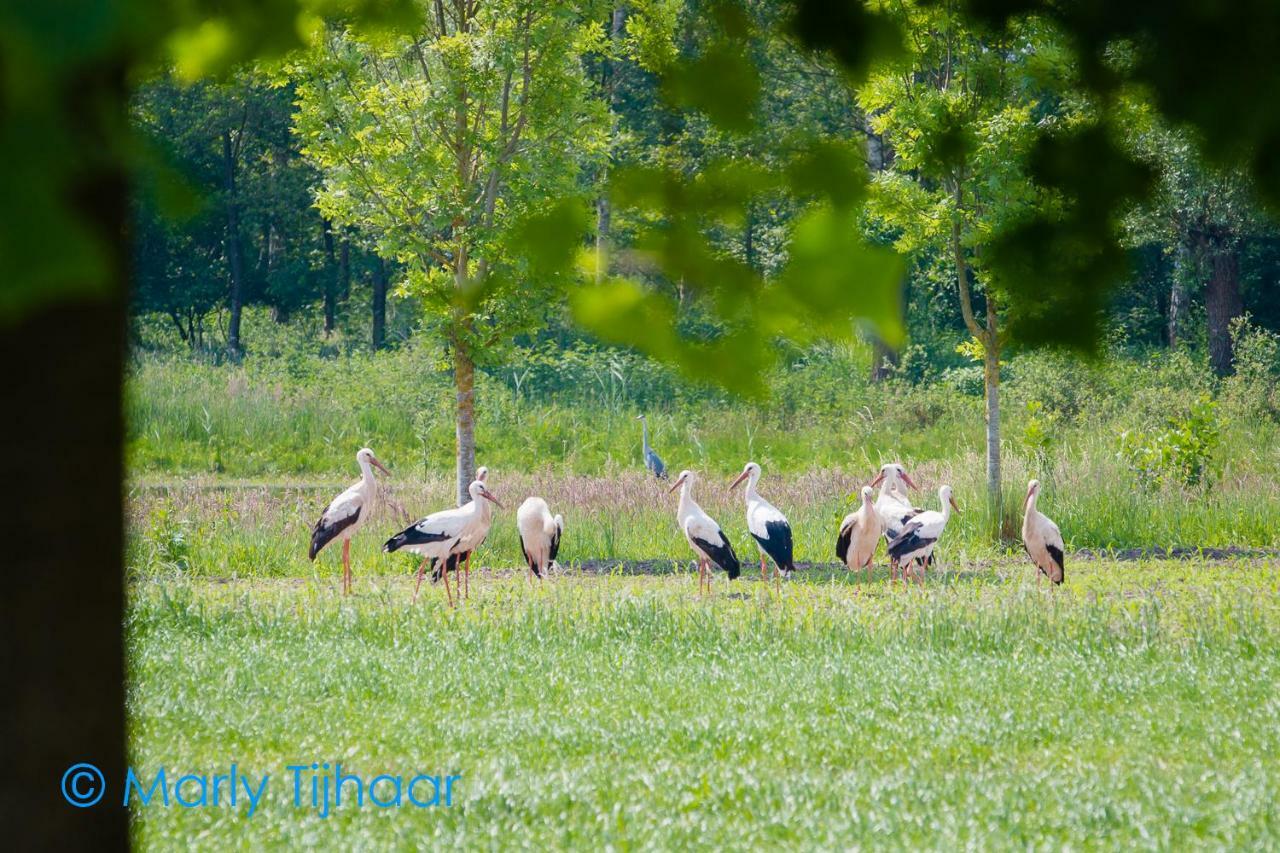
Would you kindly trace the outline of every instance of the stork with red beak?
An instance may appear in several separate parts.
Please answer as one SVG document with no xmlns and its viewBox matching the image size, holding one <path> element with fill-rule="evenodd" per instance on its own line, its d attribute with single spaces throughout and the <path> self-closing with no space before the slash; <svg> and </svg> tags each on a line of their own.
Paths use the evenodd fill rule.
<svg viewBox="0 0 1280 853">
<path fill-rule="evenodd" d="M 710 591 L 710 565 L 713 563 L 726 571 L 731 581 L 740 575 L 740 563 L 729 541 L 718 524 L 694 501 L 691 490 L 696 476 L 690 470 L 683 470 L 669 490 L 669 494 L 680 488 L 680 497 L 677 512 L 677 520 L 683 533 L 698 558 L 700 586 L 700 594 Z"/>
<path fill-rule="evenodd" d="M 775 582 L 780 574 L 788 576 L 795 571 L 793 557 L 793 539 L 791 526 L 785 516 L 758 493 L 756 487 L 761 475 L 761 468 L 756 462 L 747 462 L 742 472 L 730 486 L 730 491 L 745 480 L 747 484 L 745 494 L 747 527 L 752 537 L 756 540 L 759 551 L 762 582 L 767 580 L 766 554 L 775 563 Z"/>
<path fill-rule="evenodd" d="M 940 511 L 930 510 L 920 512 L 909 520 L 898 535 L 889 543 L 888 550 L 891 558 L 908 571 L 913 561 L 919 561 L 919 582 L 923 585 L 924 572 L 933 551 L 947 524 L 952 510 L 960 512 L 949 485 L 943 485 L 939 490 Z"/>
<path fill-rule="evenodd" d="M 340 494 L 330 502 L 313 528 L 308 556 L 311 561 L 332 541 L 336 539 L 343 541 L 343 594 L 350 594 L 352 586 L 352 575 L 350 565 L 350 540 L 364 524 L 372 510 L 377 490 L 377 484 L 372 471 L 374 467 L 389 476 L 389 472 L 376 457 L 371 449 L 366 447 L 357 452 L 356 459 L 361 471 L 361 479 Z"/>
<path fill-rule="evenodd" d="M 1050 519 L 1038 510 L 1037 503 L 1040 492 L 1040 482 L 1033 478 L 1029 483 L 1024 503 L 1024 515 L 1022 534 L 1024 547 L 1038 569 L 1037 580 L 1039 585 L 1041 572 L 1055 585 L 1063 583 L 1065 570 L 1064 557 L 1064 542 L 1058 526 Z"/>
<path fill-rule="evenodd" d="M 479 523 L 484 523 L 486 531 L 491 520 L 492 504 L 503 506 L 496 496 L 480 480 L 471 482 L 469 493 L 472 500 L 461 507 L 445 510 L 429 515 L 387 540 L 383 549 L 388 554 L 402 549 L 422 556 L 423 560 L 419 567 L 413 600 L 415 601 L 422 582 L 428 561 L 441 567 L 449 606 L 453 607 L 453 597 L 449 587 L 448 568 L 453 567 L 456 575 L 457 558 L 467 547 Z"/>
</svg>

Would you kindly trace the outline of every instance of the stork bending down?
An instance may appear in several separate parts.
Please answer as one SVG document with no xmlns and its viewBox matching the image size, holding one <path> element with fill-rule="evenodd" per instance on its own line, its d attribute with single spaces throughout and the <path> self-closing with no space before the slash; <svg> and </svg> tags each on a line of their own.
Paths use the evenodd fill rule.
<svg viewBox="0 0 1280 853">
<path fill-rule="evenodd" d="M 556 558 L 563 529 L 563 518 L 559 515 L 552 515 L 545 500 L 540 497 L 530 497 L 524 501 L 517 511 L 516 520 L 521 542 L 522 552 L 528 565 L 531 577 L 536 576 L 540 581 Z"/>
</svg>

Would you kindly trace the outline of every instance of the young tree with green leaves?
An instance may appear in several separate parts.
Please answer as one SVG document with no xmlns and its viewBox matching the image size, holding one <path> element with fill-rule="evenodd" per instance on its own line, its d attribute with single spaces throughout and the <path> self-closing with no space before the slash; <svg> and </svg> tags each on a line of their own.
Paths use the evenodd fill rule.
<svg viewBox="0 0 1280 853">
<path fill-rule="evenodd" d="M 434 2 L 424 7 L 424 24 L 412 35 L 364 37 L 338 26 L 328 31 L 295 70 L 300 98 L 296 124 L 307 156 L 323 173 L 315 202 L 326 217 L 373 240 L 379 254 L 404 266 L 408 291 L 420 297 L 450 353 L 455 384 L 456 470 L 460 502 L 475 472 L 475 365 L 538 316 L 552 296 L 552 278 L 534 274 L 520 245 L 522 221 L 578 192 L 583 165 L 602 154 L 606 112 L 585 73 L 579 54 L 606 35 L 579 4 L 525 0 L 481 0 L 477 2 Z"/>
<path fill-rule="evenodd" d="M 963 321 L 974 342 L 969 352 L 982 361 L 985 397 L 987 485 L 989 509 L 995 535 L 1003 535 L 1001 481 L 1000 370 L 1009 282 L 999 280 L 987 257 L 991 239 L 1036 206 L 1050 203 L 1030 178 L 1028 164 L 1038 122 L 1053 121 L 1055 105 L 1052 83 L 1059 73 L 1057 51 L 1051 32 L 1034 21 L 1015 22 L 1002 32 L 986 31 L 964 21 L 954 3 L 885 3 L 882 12 L 896 21 L 906 35 L 904 57 L 877 67 L 858 95 L 875 131 L 892 146 L 895 156 L 891 166 L 874 178 L 870 214 L 896 236 L 896 249 L 910 255 L 931 254 L 951 265 Z"/>
</svg>

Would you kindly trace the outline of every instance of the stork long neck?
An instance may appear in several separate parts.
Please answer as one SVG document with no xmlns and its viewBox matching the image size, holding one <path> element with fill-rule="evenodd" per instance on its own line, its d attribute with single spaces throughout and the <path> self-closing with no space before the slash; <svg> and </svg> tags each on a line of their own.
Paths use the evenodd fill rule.
<svg viewBox="0 0 1280 853">
<path fill-rule="evenodd" d="M 759 499 L 757 488 L 757 483 L 760 476 L 758 472 L 753 471 L 748 477 L 745 492 L 745 499 L 748 504 Z"/>
<path fill-rule="evenodd" d="M 1024 516 L 1033 518 L 1037 511 L 1038 493 L 1032 492 L 1027 499 Z"/>
<path fill-rule="evenodd" d="M 366 489 L 373 488 L 376 484 L 371 464 L 367 461 L 362 459 L 358 460 L 361 471 L 361 485 Z"/>
<path fill-rule="evenodd" d="M 944 526 L 948 523 L 951 512 L 951 504 L 945 492 L 940 491 L 939 495 L 941 506 L 941 512 Z"/>
<path fill-rule="evenodd" d="M 678 505 L 678 515 L 683 518 L 689 514 L 697 505 L 692 496 L 692 481 L 686 480 L 681 487 L 679 504 Z"/>
</svg>

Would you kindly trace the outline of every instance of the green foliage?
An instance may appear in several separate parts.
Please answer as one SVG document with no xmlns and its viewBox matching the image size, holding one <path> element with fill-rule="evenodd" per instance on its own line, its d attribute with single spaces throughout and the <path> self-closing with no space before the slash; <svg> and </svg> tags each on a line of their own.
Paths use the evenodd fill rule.
<svg viewBox="0 0 1280 853">
<path fill-rule="evenodd" d="M 1233 345 L 1235 373 L 1226 380 L 1223 397 L 1245 417 L 1280 420 L 1280 335 L 1254 325 L 1246 315 L 1233 322 L 1231 332 Z"/>
<path fill-rule="evenodd" d="M 1126 431 L 1120 435 L 1120 455 L 1146 488 L 1156 488 L 1168 483 L 1191 487 L 1211 484 L 1213 455 L 1219 443 L 1221 430 L 1217 403 L 1208 397 L 1201 397 L 1185 417 L 1171 417 L 1163 430 L 1151 433 Z"/>
</svg>

